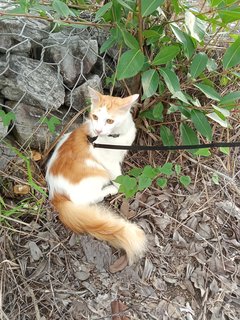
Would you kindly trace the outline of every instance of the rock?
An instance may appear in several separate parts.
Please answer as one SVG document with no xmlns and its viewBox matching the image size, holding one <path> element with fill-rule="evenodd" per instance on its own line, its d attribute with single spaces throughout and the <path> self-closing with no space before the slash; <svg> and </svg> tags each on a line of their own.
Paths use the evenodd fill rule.
<svg viewBox="0 0 240 320">
<path fill-rule="evenodd" d="M 43 38 L 47 38 L 51 27 L 49 22 L 37 19 L 27 19 L 22 17 L 16 18 L 11 18 L 7 17 L 6 19 L 0 19 L 0 52 L 6 52 L 6 50 L 11 49 L 11 52 L 20 55 L 29 55 L 31 48 L 31 41 L 40 42 Z"/>
<path fill-rule="evenodd" d="M 9 144 L 10 146 L 11 142 L 5 139 L 6 144 L 2 141 L 0 141 L 0 160 L 1 158 L 0 165 L 0 171 L 6 172 L 7 170 L 8 165 L 10 165 L 15 157 L 16 157 L 16 155 L 13 150 L 13 149 L 8 146 Z M 0 185 L 1 183 L 1 178 L 0 180 Z"/>
<path fill-rule="evenodd" d="M 8 131 L 8 127 L 3 125 L 3 122 L 0 117 L 0 139 L 2 139 L 6 136 Z"/>
<path fill-rule="evenodd" d="M 43 45 L 47 48 L 44 48 L 44 61 L 58 64 L 65 84 L 70 88 L 74 87 L 77 83 L 83 82 L 85 76 L 89 74 L 96 62 L 98 57 L 98 44 L 96 40 L 82 40 L 78 34 L 73 36 L 64 34 L 61 32 L 50 35 L 52 36 L 47 39 L 43 41 Z"/>
<path fill-rule="evenodd" d="M 9 61 L 2 57 L 0 57 L 0 93 L 6 98 L 10 100 L 23 102 L 32 105 L 41 107 L 47 110 L 52 109 L 58 109 L 64 102 L 65 92 L 61 77 L 54 68 L 46 64 L 26 57 L 11 55 Z"/>
<path fill-rule="evenodd" d="M 88 86 L 89 86 L 96 90 L 100 92 L 102 92 L 102 86 L 100 77 L 98 75 L 94 75 L 89 77 L 85 83 L 74 89 L 70 92 L 66 94 L 65 105 L 69 107 L 72 107 L 77 110 L 81 110 L 85 105 L 86 107 L 86 100 L 90 98 L 88 90 Z"/>
<path fill-rule="evenodd" d="M 15 103 L 9 101 L 5 104 L 13 108 L 16 118 L 14 126 L 13 133 L 17 140 L 20 145 L 30 145 L 31 148 L 38 149 L 44 149 L 49 142 L 52 142 L 60 133 L 66 124 L 69 122 L 73 115 L 72 113 L 69 113 L 67 117 L 63 120 L 61 120 L 66 112 L 56 112 L 48 115 L 48 119 L 54 116 L 59 119 L 60 124 L 53 127 L 54 132 L 50 132 L 48 125 L 45 123 L 41 123 L 41 120 L 46 116 L 45 111 L 39 108 L 29 105 L 22 103 L 18 103 L 14 106 Z M 71 131 L 80 125 L 81 120 L 80 117 L 70 128 Z"/>
</svg>

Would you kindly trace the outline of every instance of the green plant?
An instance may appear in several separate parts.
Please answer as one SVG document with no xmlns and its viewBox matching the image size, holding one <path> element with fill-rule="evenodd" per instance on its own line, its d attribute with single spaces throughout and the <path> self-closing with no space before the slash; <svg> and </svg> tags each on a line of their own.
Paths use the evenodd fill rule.
<svg viewBox="0 0 240 320">
<path fill-rule="evenodd" d="M 15 119 L 16 118 L 14 113 L 12 112 L 5 113 L 7 112 L 4 112 L 6 111 L 0 110 L 0 117 L 2 120 L 4 126 L 8 127 L 12 120 L 13 122 Z"/>
<path fill-rule="evenodd" d="M 178 163 L 174 168 L 173 163 L 167 162 L 162 166 L 158 166 L 154 168 L 148 164 L 143 168 L 134 168 L 128 171 L 126 175 L 122 175 L 116 178 L 115 182 L 119 183 L 120 185 L 119 191 L 125 194 L 127 198 L 130 198 L 136 194 L 136 192 L 141 191 L 149 187 L 154 183 L 161 188 L 166 188 L 169 179 L 173 178 L 177 180 L 186 188 L 191 182 L 191 178 L 189 176 L 181 175 L 181 167 Z"/>
<path fill-rule="evenodd" d="M 110 32 L 110 36 L 102 46 L 99 52 L 104 52 L 113 46 L 118 46 L 123 53 L 119 56 L 115 80 L 120 81 L 135 77 L 134 81 L 138 81 L 137 75 L 141 75 L 140 86 L 142 90 L 142 101 L 156 101 L 151 106 L 140 113 L 140 117 L 147 119 L 149 124 L 149 130 L 154 130 L 151 122 L 159 122 L 160 126 L 159 136 L 164 145 L 176 145 L 176 139 L 170 127 L 161 124 L 167 116 L 174 113 L 180 123 L 179 128 L 180 135 L 179 140 L 184 144 L 198 144 L 202 141 L 210 143 L 213 139 L 212 123 L 216 123 L 224 128 L 231 128 L 229 120 L 232 111 L 239 108 L 240 91 L 232 92 L 225 94 L 223 89 L 230 81 L 237 83 L 239 78 L 238 67 L 240 60 L 240 37 L 233 32 L 229 34 L 232 42 L 225 51 L 220 53 L 222 59 L 215 54 L 209 45 L 210 41 L 204 36 L 208 33 L 213 34 L 212 39 L 217 38 L 220 31 L 229 31 L 229 23 L 240 20 L 239 9 L 239 1 L 210 1 L 209 5 L 211 9 L 204 12 L 198 12 L 189 6 L 177 0 L 169 1 L 156 0 L 151 2 L 146 0 L 136 1 L 125 1 L 113 0 L 107 2 L 96 14 L 96 18 L 100 21 L 115 23 Z M 160 168 L 151 168 L 147 165 L 136 177 L 131 171 L 125 176 L 118 177 L 116 181 L 120 184 L 120 191 L 128 197 L 133 196 L 138 190 L 142 190 L 150 186 L 157 175 L 161 172 Z M 190 150 L 193 156 L 208 156 L 212 154 L 209 149 Z M 156 179 L 156 184 L 161 187 L 167 186 L 167 177 L 161 177 Z M 179 179 L 180 183 L 186 187 L 191 181 L 190 177 L 182 175 Z M 221 148 L 222 152 L 228 153 L 229 150 Z"/>
<path fill-rule="evenodd" d="M 36 199 L 33 197 L 26 198 L 18 202 L 16 206 L 10 207 L 12 206 L 9 206 L 4 202 L 2 197 L 0 197 L 0 223 L 8 223 L 8 217 L 13 218 L 15 219 L 24 215 L 25 214 L 33 213 L 35 215 L 41 212 L 42 205 L 42 201 L 40 199 L 40 201 Z"/>
<path fill-rule="evenodd" d="M 52 117 L 43 117 L 41 121 L 41 123 L 43 123 L 47 124 L 48 128 L 51 133 L 55 133 L 56 126 L 60 124 L 61 123 L 59 119 L 54 116 L 50 116 Z"/>
<path fill-rule="evenodd" d="M 38 184 L 35 181 L 32 174 L 31 164 L 31 160 L 29 156 L 27 156 L 18 150 L 18 149 L 7 143 L 6 142 L 7 147 L 11 149 L 18 157 L 24 161 L 26 168 L 27 178 L 27 182 L 32 189 L 39 193 L 43 196 L 46 197 L 47 195 L 43 188 Z"/>
<path fill-rule="evenodd" d="M 109 36 L 100 48 L 100 55 L 115 45 L 119 50 L 116 72 L 106 81 L 114 87 L 116 80 L 120 82 L 130 78 L 139 85 L 144 109 L 140 111 L 140 115 L 148 126 L 147 129 L 155 132 L 164 145 L 187 144 L 197 144 L 201 142 L 211 142 L 213 138 L 213 124 L 227 129 L 231 127 L 229 120 L 231 114 L 239 108 L 240 91 L 226 92 L 225 87 L 238 82 L 240 77 L 239 67 L 240 59 L 240 37 L 229 24 L 236 23 L 240 20 L 239 0 L 209 0 L 206 9 L 198 11 L 190 5 L 180 0 L 119 0 L 105 1 L 103 6 L 99 7 L 100 2 L 92 3 L 88 1 L 74 1 L 75 6 L 69 1 L 56 0 L 42 4 L 33 0 L 22 0 L 17 2 L 17 7 L 3 14 L 13 15 L 17 13 L 22 15 L 37 14 L 41 19 L 45 19 L 54 23 L 58 26 L 70 25 L 82 28 L 90 25 L 109 28 Z M 154 178 L 145 174 L 150 169 L 147 165 L 137 177 L 131 175 L 117 178 L 121 186 L 120 191 L 131 197 L 136 191 L 148 187 Z M 230 44 L 218 54 L 215 49 L 217 45 L 217 41 L 223 31 L 230 36 L 224 40 L 230 40 Z M 91 22 L 77 18 L 83 10 L 95 12 L 95 20 Z M 209 149 L 189 150 L 193 156 L 208 156 L 212 154 Z M 165 119 L 171 116 L 178 121 L 174 123 L 174 129 L 165 123 Z M 161 188 L 167 184 L 166 177 L 159 177 L 156 182 Z M 191 180 L 183 176 L 179 181 L 186 187 Z M 55 124 L 45 120 L 51 130 L 55 131 Z M 220 148 L 223 153 L 229 153 L 228 148 Z M 156 174 L 157 169 L 151 168 Z M 180 132 L 178 137 L 174 132 Z"/>
</svg>

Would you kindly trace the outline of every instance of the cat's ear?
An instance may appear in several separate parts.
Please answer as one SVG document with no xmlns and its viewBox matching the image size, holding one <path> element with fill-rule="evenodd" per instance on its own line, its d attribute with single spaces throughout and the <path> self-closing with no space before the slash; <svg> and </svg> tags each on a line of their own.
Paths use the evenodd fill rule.
<svg viewBox="0 0 240 320">
<path fill-rule="evenodd" d="M 88 89 L 92 104 L 95 105 L 97 105 L 100 101 L 101 94 L 99 92 L 88 86 Z"/>
<path fill-rule="evenodd" d="M 124 110 L 125 108 L 126 111 L 130 109 L 134 103 L 138 100 L 139 96 L 139 94 L 136 94 L 132 95 L 128 97 L 122 99 L 121 108 L 122 109 Z"/>
</svg>

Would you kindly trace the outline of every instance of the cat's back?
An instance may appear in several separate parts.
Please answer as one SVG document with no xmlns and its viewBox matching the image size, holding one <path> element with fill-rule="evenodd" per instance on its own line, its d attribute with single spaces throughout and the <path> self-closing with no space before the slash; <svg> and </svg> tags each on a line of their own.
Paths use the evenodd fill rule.
<svg viewBox="0 0 240 320">
<path fill-rule="evenodd" d="M 71 132 L 66 134 L 61 138 L 56 147 L 51 157 L 48 162 L 47 166 L 47 170 L 46 177 L 50 174 L 56 175 L 62 172 L 63 168 L 70 165 L 77 157 L 79 161 L 84 157 L 87 146 L 86 135 L 86 129 L 84 125 L 83 125 Z"/>
<path fill-rule="evenodd" d="M 78 188 L 83 181 L 90 177 L 97 176 L 101 176 L 105 178 L 108 175 L 106 171 L 100 164 L 96 163 L 90 151 L 92 147 L 88 139 L 88 128 L 87 124 L 84 124 L 71 133 L 64 136 L 58 144 L 54 152 L 47 165 L 46 178 L 49 187 L 50 199 L 56 191 L 62 194 L 67 194 L 72 192 L 71 190 Z"/>
</svg>

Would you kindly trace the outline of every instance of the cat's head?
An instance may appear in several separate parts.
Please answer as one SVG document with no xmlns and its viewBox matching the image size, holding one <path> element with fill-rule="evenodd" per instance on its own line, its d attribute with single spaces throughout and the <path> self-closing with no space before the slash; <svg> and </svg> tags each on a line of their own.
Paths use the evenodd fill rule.
<svg viewBox="0 0 240 320">
<path fill-rule="evenodd" d="M 89 92 L 91 100 L 91 110 L 89 116 L 90 126 L 91 124 L 91 129 L 94 134 L 99 136 L 108 135 L 112 133 L 115 127 L 121 125 L 128 115 L 131 107 L 137 100 L 140 95 L 136 94 L 126 97 L 127 98 L 114 97 L 106 95 L 102 95 L 102 94 L 89 87 Z"/>
</svg>

